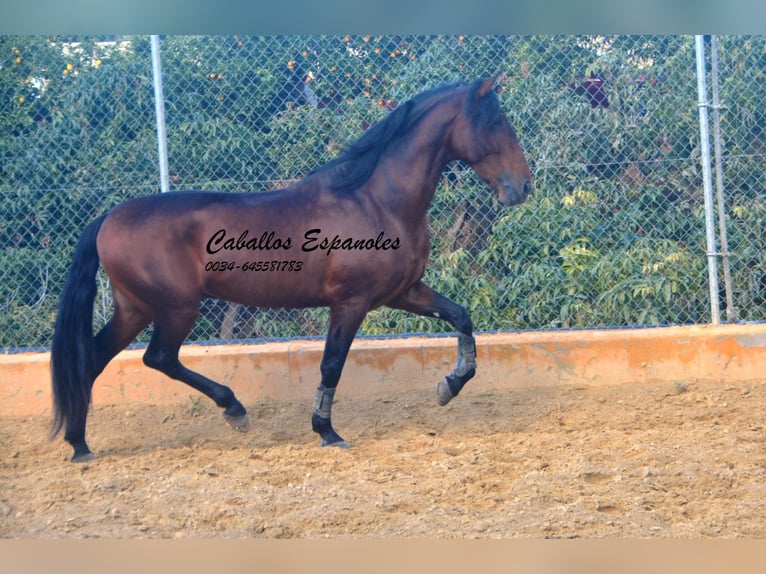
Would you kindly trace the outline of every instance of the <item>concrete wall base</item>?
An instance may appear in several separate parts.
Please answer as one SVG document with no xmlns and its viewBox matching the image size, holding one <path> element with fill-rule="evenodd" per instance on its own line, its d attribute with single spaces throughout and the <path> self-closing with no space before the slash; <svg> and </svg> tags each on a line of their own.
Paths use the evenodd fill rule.
<svg viewBox="0 0 766 574">
<path fill-rule="evenodd" d="M 766 380 L 766 324 L 744 325 L 661 327 L 657 328 L 527 332 L 477 335 L 477 374 L 463 392 L 480 392 L 494 389 L 564 384 L 595 385 L 665 381 L 709 380 L 727 382 Z M 322 341 L 290 341 L 236 345 L 186 345 L 180 352 L 184 365 L 232 388 L 245 406 L 266 397 L 278 400 L 303 399 L 310 402 L 319 383 L 319 365 L 323 348 Z M 348 396 L 373 394 L 392 395 L 400 391 L 432 387 L 453 369 L 456 357 L 456 339 L 452 337 L 407 337 L 390 339 L 357 339 L 353 345 L 337 391 Z M 143 350 L 127 350 L 117 356 L 95 383 L 93 400 L 97 404 L 162 403 L 185 402 L 197 392 L 142 365 Z M 25 416 L 51 412 L 49 353 L 23 353 L 0 356 L 0 415 Z"/>
</svg>

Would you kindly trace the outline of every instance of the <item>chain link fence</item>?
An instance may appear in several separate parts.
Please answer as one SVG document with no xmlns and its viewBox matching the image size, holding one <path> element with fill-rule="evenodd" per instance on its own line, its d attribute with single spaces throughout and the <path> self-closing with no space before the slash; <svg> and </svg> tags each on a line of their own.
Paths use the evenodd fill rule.
<svg viewBox="0 0 766 574">
<path fill-rule="evenodd" d="M 562 37 L 438 36 L 163 37 L 161 47 L 170 189 L 265 190 L 283 187 L 329 159 L 399 103 L 436 84 L 497 74 L 501 102 L 516 129 L 535 176 L 535 189 L 526 204 L 502 210 L 466 165 L 454 164 L 444 174 L 430 211 L 432 254 L 425 281 L 469 310 L 478 331 L 710 323 L 694 38 L 678 36 L 566 36 Z M 146 37 L 0 37 L 0 348 L 49 346 L 57 300 L 76 239 L 87 222 L 123 200 L 160 191 L 150 40 Z M 720 126 L 731 287 L 733 310 L 721 288 L 720 301 L 730 318 L 754 322 L 766 318 L 766 288 L 764 178 L 766 41 L 759 37 L 720 37 L 719 42 Z M 324 335 L 326 310 L 258 310 L 207 300 L 190 339 L 198 341 Z M 442 332 L 450 328 L 441 322 L 381 308 L 371 313 L 361 328 L 366 335 Z M 101 275 L 95 326 L 103 324 L 111 312 L 108 280 Z"/>
</svg>

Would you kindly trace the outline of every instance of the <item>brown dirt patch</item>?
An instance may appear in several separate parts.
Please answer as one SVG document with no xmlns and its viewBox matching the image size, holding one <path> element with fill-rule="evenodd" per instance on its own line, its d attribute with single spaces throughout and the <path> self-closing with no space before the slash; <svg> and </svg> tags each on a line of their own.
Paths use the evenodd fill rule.
<svg viewBox="0 0 766 574">
<path fill-rule="evenodd" d="M 244 435 L 230 430 L 213 404 L 192 398 L 187 405 L 95 406 L 90 418 L 89 442 L 100 458 L 84 465 L 69 464 L 70 448 L 61 440 L 47 441 L 48 417 L 0 417 L 0 538 L 178 538 L 182 537 L 267 538 L 332 538 L 691 537 L 762 537 L 766 535 L 766 448 L 762 415 L 766 409 L 766 384 L 685 383 L 586 387 L 568 386 L 465 393 L 445 408 L 437 407 L 433 389 L 387 397 L 345 398 L 340 387 L 333 414 L 336 428 L 352 446 L 351 450 L 321 449 L 310 427 L 311 398 L 298 402 L 262 401 L 250 407 L 252 429 Z"/>
</svg>

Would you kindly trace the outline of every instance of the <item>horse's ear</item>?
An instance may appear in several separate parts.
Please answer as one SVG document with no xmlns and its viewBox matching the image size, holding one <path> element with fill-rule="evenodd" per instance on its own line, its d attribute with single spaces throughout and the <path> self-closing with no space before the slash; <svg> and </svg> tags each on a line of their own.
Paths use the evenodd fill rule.
<svg viewBox="0 0 766 574">
<path fill-rule="evenodd" d="M 477 91 L 477 98 L 480 98 L 486 95 L 493 87 L 496 81 L 500 74 L 498 73 L 484 80 L 483 80 Z"/>
</svg>

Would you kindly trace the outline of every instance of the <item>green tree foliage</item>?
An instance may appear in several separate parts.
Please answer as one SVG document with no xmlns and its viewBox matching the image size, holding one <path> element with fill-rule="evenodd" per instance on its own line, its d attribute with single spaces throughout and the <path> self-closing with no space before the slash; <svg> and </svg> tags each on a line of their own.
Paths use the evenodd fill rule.
<svg viewBox="0 0 766 574">
<path fill-rule="evenodd" d="M 483 184 L 463 165 L 450 166 L 431 205 L 432 260 L 425 281 L 470 310 L 477 330 L 500 330 L 707 322 L 708 308 L 693 43 L 689 37 L 600 37 L 355 36 L 163 37 L 162 60 L 172 189 L 261 190 L 279 188 L 330 159 L 397 104 L 431 86 L 499 73 L 499 94 L 533 168 L 536 188 L 526 205 L 501 210 Z M 77 237 L 87 221 L 127 198 L 158 192 L 159 184 L 149 37 L 3 37 L 0 47 L 0 347 L 49 345 L 58 294 Z M 763 104 L 766 99 L 766 46 L 761 38 L 722 38 L 722 118 L 725 136 L 728 217 L 735 297 L 741 319 L 763 320 L 765 308 L 766 265 L 761 241 L 764 235 Z M 324 334 L 326 311 L 257 311 L 206 300 L 192 339 L 304 336 Z M 361 329 L 368 334 L 450 331 L 443 322 L 383 309 L 371 314 Z M 108 281 L 101 275 L 96 324 L 109 316 Z M 608 104 L 587 91 L 600 83 Z"/>
</svg>

